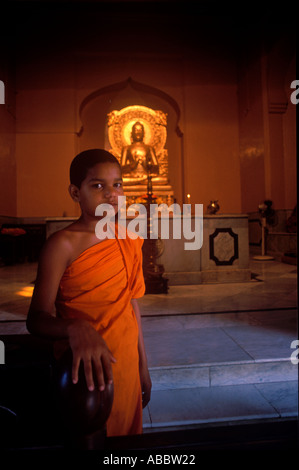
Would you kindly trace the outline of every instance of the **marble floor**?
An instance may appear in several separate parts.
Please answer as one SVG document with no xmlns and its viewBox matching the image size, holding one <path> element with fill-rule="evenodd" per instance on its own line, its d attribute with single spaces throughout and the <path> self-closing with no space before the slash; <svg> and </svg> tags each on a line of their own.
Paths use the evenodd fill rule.
<svg viewBox="0 0 299 470">
<path fill-rule="evenodd" d="M 265 262 L 250 260 L 251 282 L 196 285 L 170 286 L 168 294 L 148 295 L 139 300 L 142 316 L 146 318 L 152 316 L 169 316 L 191 314 L 206 314 L 207 319 L 211 313 L 214 322 L 216 313 L 235 313 L 254 310 L 271 310 L 297 308 L 297 266 L 274 261 Z M 22 322 L 15 326 L 16 332 L 26 332 L 21 323 L 25 321 L 35 280 L 37 267 L 37 263 L 26 263 L 10 266 L 0 266 L 0 334 L 5 334 L 14 330 L 14 322 Z M 6 325 L 5 322 L 11 322 L 11 325 Z"/>
<path fill-rule="evenodd" d="M 153 387 L 151 402 L 144 411 L 144 432 L 185 427 L 264 420 L 296 419 L 298 411 L 298 394 L 297 367 L 290 360 L 292 352 L 296 357 L 296 350 L 290 346 L 298 338 L 297 319 L 297 266 L 274 261 L 256 261 L 252 259 L 250 263 L 252 278 L 250 282 L 240 283 L 176 286 L 170 286 L 168 294 L 146 295 L 139 302 L 141 308 L 143 329 Z M 27 334 L 25 322 L 37 268 L 35 262 L 11 266 L 0 266 L 0 335 Z"/>
</svg>

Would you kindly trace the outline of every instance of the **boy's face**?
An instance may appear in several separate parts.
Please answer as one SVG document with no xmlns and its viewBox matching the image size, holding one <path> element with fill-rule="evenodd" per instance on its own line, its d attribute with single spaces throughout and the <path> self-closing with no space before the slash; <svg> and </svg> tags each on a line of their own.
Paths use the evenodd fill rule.
<svg viewBox="0 0 299 470">
<path fill-rule="evenodd" d="M 89 169 L 85 178 L 82 182 L 80 189 L 72 185 L 70 187 L 70 192 L 73 199 L 80 203 L 82 213 L 85 213 L 93 217 L 95 216 L 95 210 L 97 206 L 104 203 L 112 205 L 116 214 L 118 210 L 118 197 L 124 195 L 123 188 L 122 177 L 120 167 L 116 164 L 108 162 L 106 163 L 100 163 Z"/>
</svg>

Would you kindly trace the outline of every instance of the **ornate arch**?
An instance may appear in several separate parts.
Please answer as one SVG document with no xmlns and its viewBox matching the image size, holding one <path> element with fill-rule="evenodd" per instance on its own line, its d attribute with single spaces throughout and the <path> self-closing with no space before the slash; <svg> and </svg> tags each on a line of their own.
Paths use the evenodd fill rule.
<svg viewBox="0 0 299 470">
<path fill-rule="evenodd" d="M 181 115 L 180 108 L 177 102 L 171 96 L 164 92 L 154 87 L 136 81 L 129 77 L 128 79 L 99 89 L 93 92 L 84 98 L 79 108 L 79 118 L 81 122 L 81 126 L 79 131 L 77 133 L 78 137 L 82 134 L 84 130 L 82 122 L 82 115 L 85 108 L 89 103 L 98 97 L 102 95 L 106 94 L 110 92 L 115 92 L 123 90 L 130 85 L 134 90 L 141 92 L 149 94 L 154 95 L 166 101 L 173 109 L 175 113 L 176 117 L 176 122 L 175 131 L 178 137 L 182 137 L 183 134 L 179 126 L 180 117 Z"/>
<path fill-rule="evenodd" d="M 83 121 L 82 116 L 85 109 L 91 102 L 102 95 L 115 92 L 120 92 L 130 86 L 133 90 L 150 95 L 155 96 L 163 100 L 173 109 L 175 118 L 175 133 L 180 140 L 180 151 L 181 180 L 182 202 L 185 203 L 185 175 L 184 152 L 184 135 L 179 124 L 181 116 L 180 108 L 176 100 L 168 94 L 161 90 L 146 84 L 136 81 L 130 77 L 128 79 L 101 88 L 91 93 L 84 98 L 79 107 L 78 113 L 79 115 L 79 120 L 81 124 L 80 129 L 76 134 L 79 138 L 84 131 Z"/>
</svg>

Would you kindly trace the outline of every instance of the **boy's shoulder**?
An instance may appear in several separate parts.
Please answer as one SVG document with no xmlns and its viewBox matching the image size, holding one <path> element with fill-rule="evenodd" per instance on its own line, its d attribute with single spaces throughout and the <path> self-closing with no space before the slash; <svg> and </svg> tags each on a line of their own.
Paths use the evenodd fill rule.
<svg viewBox="0 0 299 470">
<path fill-rule="evenodd" d="M 68 226 L 55 232 L 49 236 L 44 247 L 45 251 L 48 256 L 54 255 L 57 257 L 60 253 L 62 262 L 66 261 L 68 265 L 84 251 L 99 241 L 96 237 L 96 235 L 87 230 L 81 225 L 77 223 L 73 223 Z"/>
<path fill-rule="evenodd" d="M 61 244 L 70 242 L 73 237 L 73 232 L 68 228 L 70 227 L 66 227 L 52 233 L 49 237 L 48 240 L 50 243 L 56 243 Z"/>
<path fill-rule="evenodd" d="M 52 253 L 53 251 L 61 253 L 66 256 L 72 253 L 74 242 L 74 233 L 66 228 L 63 228 L 53 233 L 48 237 L 46 241 L 43 249 L 44 253 Z"/>
</svg>

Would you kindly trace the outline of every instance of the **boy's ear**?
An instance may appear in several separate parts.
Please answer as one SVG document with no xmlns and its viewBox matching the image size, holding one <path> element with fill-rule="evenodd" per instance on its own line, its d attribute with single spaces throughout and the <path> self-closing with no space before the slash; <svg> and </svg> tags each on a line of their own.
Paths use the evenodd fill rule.
<svg viewBox="0 0 299 470">
<path fill-rule="evenodd" d="M 75 202 L 79 202 L 79 188 L 73 184 L 70 184 L 68 189 L 71 197 Z"/>
</svg>

